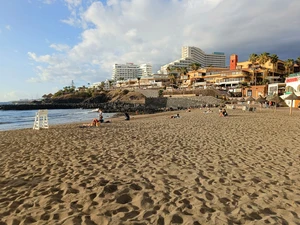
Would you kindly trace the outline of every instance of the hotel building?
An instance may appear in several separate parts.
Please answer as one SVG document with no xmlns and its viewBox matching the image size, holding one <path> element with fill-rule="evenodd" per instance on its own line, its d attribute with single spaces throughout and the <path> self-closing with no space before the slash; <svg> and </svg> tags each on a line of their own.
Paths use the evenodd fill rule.
<svg viewBox="0 0 300 225">
<path fill-rule="evenodd" d="M 142 77 L 151 76 L 152 72 L 152 65 L 148 64 L 141 64 L 139 67 L 138 77 Z"/>
<path fill-rule="evenodd" d="M 125 64 L 115 64 L 113 65 L 113 69 L 112 80 L 119 81 L 117 80 L 122 80 L 135 79 L 139 77 L 146 76 L 150 76 L 152 73 L 152 66 L 148 64 L 136 65 L 132 63 L 127 63 Z"/>
<path fill-rule="evenodd" d="M 182 58 L 169 63 L 161 67 L 159 73 L 167 74 L 167 68 L 169 67 L 173 67 L 175 68 L 180 67 L 184 67 L 188 68 L 192 63 L 197 63 L 201 64 L 201 67 L 209 67 L 207 66 L 216 67 L 223 67 L 224 69 L 225 65 L 226 57 L 224 53 L 220 52 L 215 52 L 211 54 L 207 54 L 202 50 L 200 48 L 188 46 L 183 46 L 182 49 Z"/>
</svg>

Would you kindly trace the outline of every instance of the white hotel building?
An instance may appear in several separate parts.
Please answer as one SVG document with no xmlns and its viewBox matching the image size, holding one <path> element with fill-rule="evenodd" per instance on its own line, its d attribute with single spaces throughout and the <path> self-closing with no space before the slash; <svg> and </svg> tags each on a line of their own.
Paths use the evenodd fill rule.
<svg viewBox="0 0 300 225">
<path fill-rule="evenodd" d="M 201 64 L 201 67 L 206 67 L 210 66 L 214 67 L 225 68 L 226 57 L 224 53 L 220 52 L 215 52 L 211 54 L 207 54 L 202 50 L 200 48 L 188 46 L 183 46 L 182 49 L 182 58 L 178 60 L 176 60 L 161 67 L 161 70 L 157 72 L 160 73 L 166 74 L 168 70 L 166 70 L 169 66 L 172 67 L 186 67 L 188 68 L 190 64 L 194 63 L 198 63 Z"/>
<path fill-rule="evenodd" d="M 150 64 L 146 64 L 136 65 L 132 63 L 128 63 L 124 64 L 114 64 L 113 69 L 112 80 L 113 80 L 117 81 L 123 79 L 121 80 L 135 79 L 139 77 L 148 76 L 150 76 L 152 73 L 152 67 Z"/>
</svg>

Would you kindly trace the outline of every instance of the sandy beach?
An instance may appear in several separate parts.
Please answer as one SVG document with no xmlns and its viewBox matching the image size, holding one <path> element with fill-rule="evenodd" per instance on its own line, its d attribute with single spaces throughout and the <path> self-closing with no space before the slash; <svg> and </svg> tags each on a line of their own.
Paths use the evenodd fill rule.
<svg viewBox="0 0 300 225">
<path fill-rule="evenodd" d="M 164 225 L 173 224 L 185 224 L 189 225 L 212 224 L 300 224 L 300 148 L 299 144 L 300 124 L 300 110 L 294 110 L 293 115 L 289 116 L 288 109 L 279 109 L 275 112 L 266 109 L 255 112 L 243 112 L 239 110 L 228 110 L 229 117 L 219 117 L 217 109 L 213 109 L 213 113 L 203 113 L 203 109 L 195 109 L 190 112 L 180 111 L 181 119 L 170 119 L 175 112 L 170 112 L 151 115 L 134 115 L 130 122 L 119 118 L 112 119 L 112 123 L 103 124 L 99 127 L 89 128 L 79 128 L 79 124 L 52 126 L 47 130 L 36 130 L 28 129 L 0 132 L 0 225 L 35 224 L 78 224 L 92 225 L 97 224 L 106 225 L 133 224 L 137 225 L 152 224 Z"/>
</svg>

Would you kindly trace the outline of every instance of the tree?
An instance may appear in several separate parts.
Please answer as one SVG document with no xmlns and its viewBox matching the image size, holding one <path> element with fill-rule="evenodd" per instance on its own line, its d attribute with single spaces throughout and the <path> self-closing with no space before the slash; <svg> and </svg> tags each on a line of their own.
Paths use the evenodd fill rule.
<svg viewBox="0 0 300 225">
<path fill-rule="evenodd" d="M 173 84 L 173 86 L 176 85 L 177 76 L 173 73 L 170 73 L 168 76 L 170 80 L 171 84 Z"/>
<path fill-rule="evenodd" d="M 140 79 L 142 78 L 138 77 L 137 76 L 138 84 L 139 90 L 140 88 Z"/>
<path fill-rule="evenodd" d="M 191 69 L 195 72 L 201 67 L 201 64 L 197 63 L 193 63 L 191 64 L 190 65 Z M 192 84 L 192 83 L 191 82 L 191 84 Z"/>
<path fill-rule="evenodd" d="M 191 64 L 190 65 L 191 69 L 196 72 L 201 66 L 201 64 L 197 63 L 193 63 Z"/>
<path fill-rule="evenodd" d="M 290 74 L 291 68 L 292 68 L 294 64 L 294 60 L 292 59 L 288 59 L 284 62 L 284 66 L 286 70 L 287 76 L 291 75 Z"/>
<path fill-rule="evenodd" d="M 178 74 L 171 73 L 176 69 L 173 67 L 168 66 L 166 69 L 167 70 L 169 79 L 173 87 L 174 86 L 176 85 L 177 76 L 176 75 Z"/>
<path fill-rule="evenodd" d="M 264 68 L 263 79 L 264 81 L 265 77 L 265 71 L 266 69 L 264 65 L 270 60 L 270 54 L 266 52 L 261 53 L 258 57 L 258 61 L 260 65 L 260 66 Z"/>
<path fill-rule="evenodd" d="M 278 60 L 278 56 L 276 54 L 272 54 L 270 57 L 270 62 L 272 63 L 273 69 L 273 78 L 274 76 L 275 69 L 275 65 L 277 65 Z"/>
<path fill-rule="evenodd" d="M 109 86 L 109 88 L 110 90 L 114 82 L 114 80 L 108 80 Z"/>
<path fill-rule="evenodd" d="M 265 53 L 261 53 L 258 57 L 258 60 L 259 64 L 263 66 L 266 62 L 268 62 L 270 58 L 270 54 L 266 52 L 263 52 Z"/>
<path fill-rule="evenodd" d="M 250 54 L 248 61 L 250 61 L 252 65 L 251 66 L 253 70 L 252 82 L 253 81 L 255 77 L 255 86 L 256 84 L 255 69 L 254 65 L 257 61 L 258 59 L 258 55 L 254 53 Z"/>
<path fill-rule="evenodd" d="M 158 96 L 161 97 L 163 97 L 163 90 L 161 88 L 158 92 Z"/>
<path fill-rule="evenodd" d="M 180 74 L 180 77 L 185 75 L 189 72 L 188 71 L 186 67 L 179 67 L 179 70 L 178 70 Z"/>
<path fill-rule="evenodd" d="M 294 61 L 296 62 L 299 67 L 300 65 L 300 56 Z"/>
<path fill-rule="evenodd" d="M 168 75 L 172 70 L 173 68 L 170 66 L 169 65 L 166 69 Z"/>
</svg>

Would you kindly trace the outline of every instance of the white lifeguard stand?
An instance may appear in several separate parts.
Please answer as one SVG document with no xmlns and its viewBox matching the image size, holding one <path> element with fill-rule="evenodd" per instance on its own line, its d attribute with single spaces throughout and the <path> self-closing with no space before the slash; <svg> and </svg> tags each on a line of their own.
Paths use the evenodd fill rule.
<svg viewBox="0 0 300 225">
<path fill-rule="evenodd" d="M 48 121 L 48 110 L 38 110 L 38 112 L 36 114 L 34 123 L 33 128 L 34 129 L 39 130 L 41 126 L 42 129 L 43 128 L 47 128 L 45 129 L 49 128 Z M 41 125 L 40 123 L 41 121 Z"/>
</svg>

